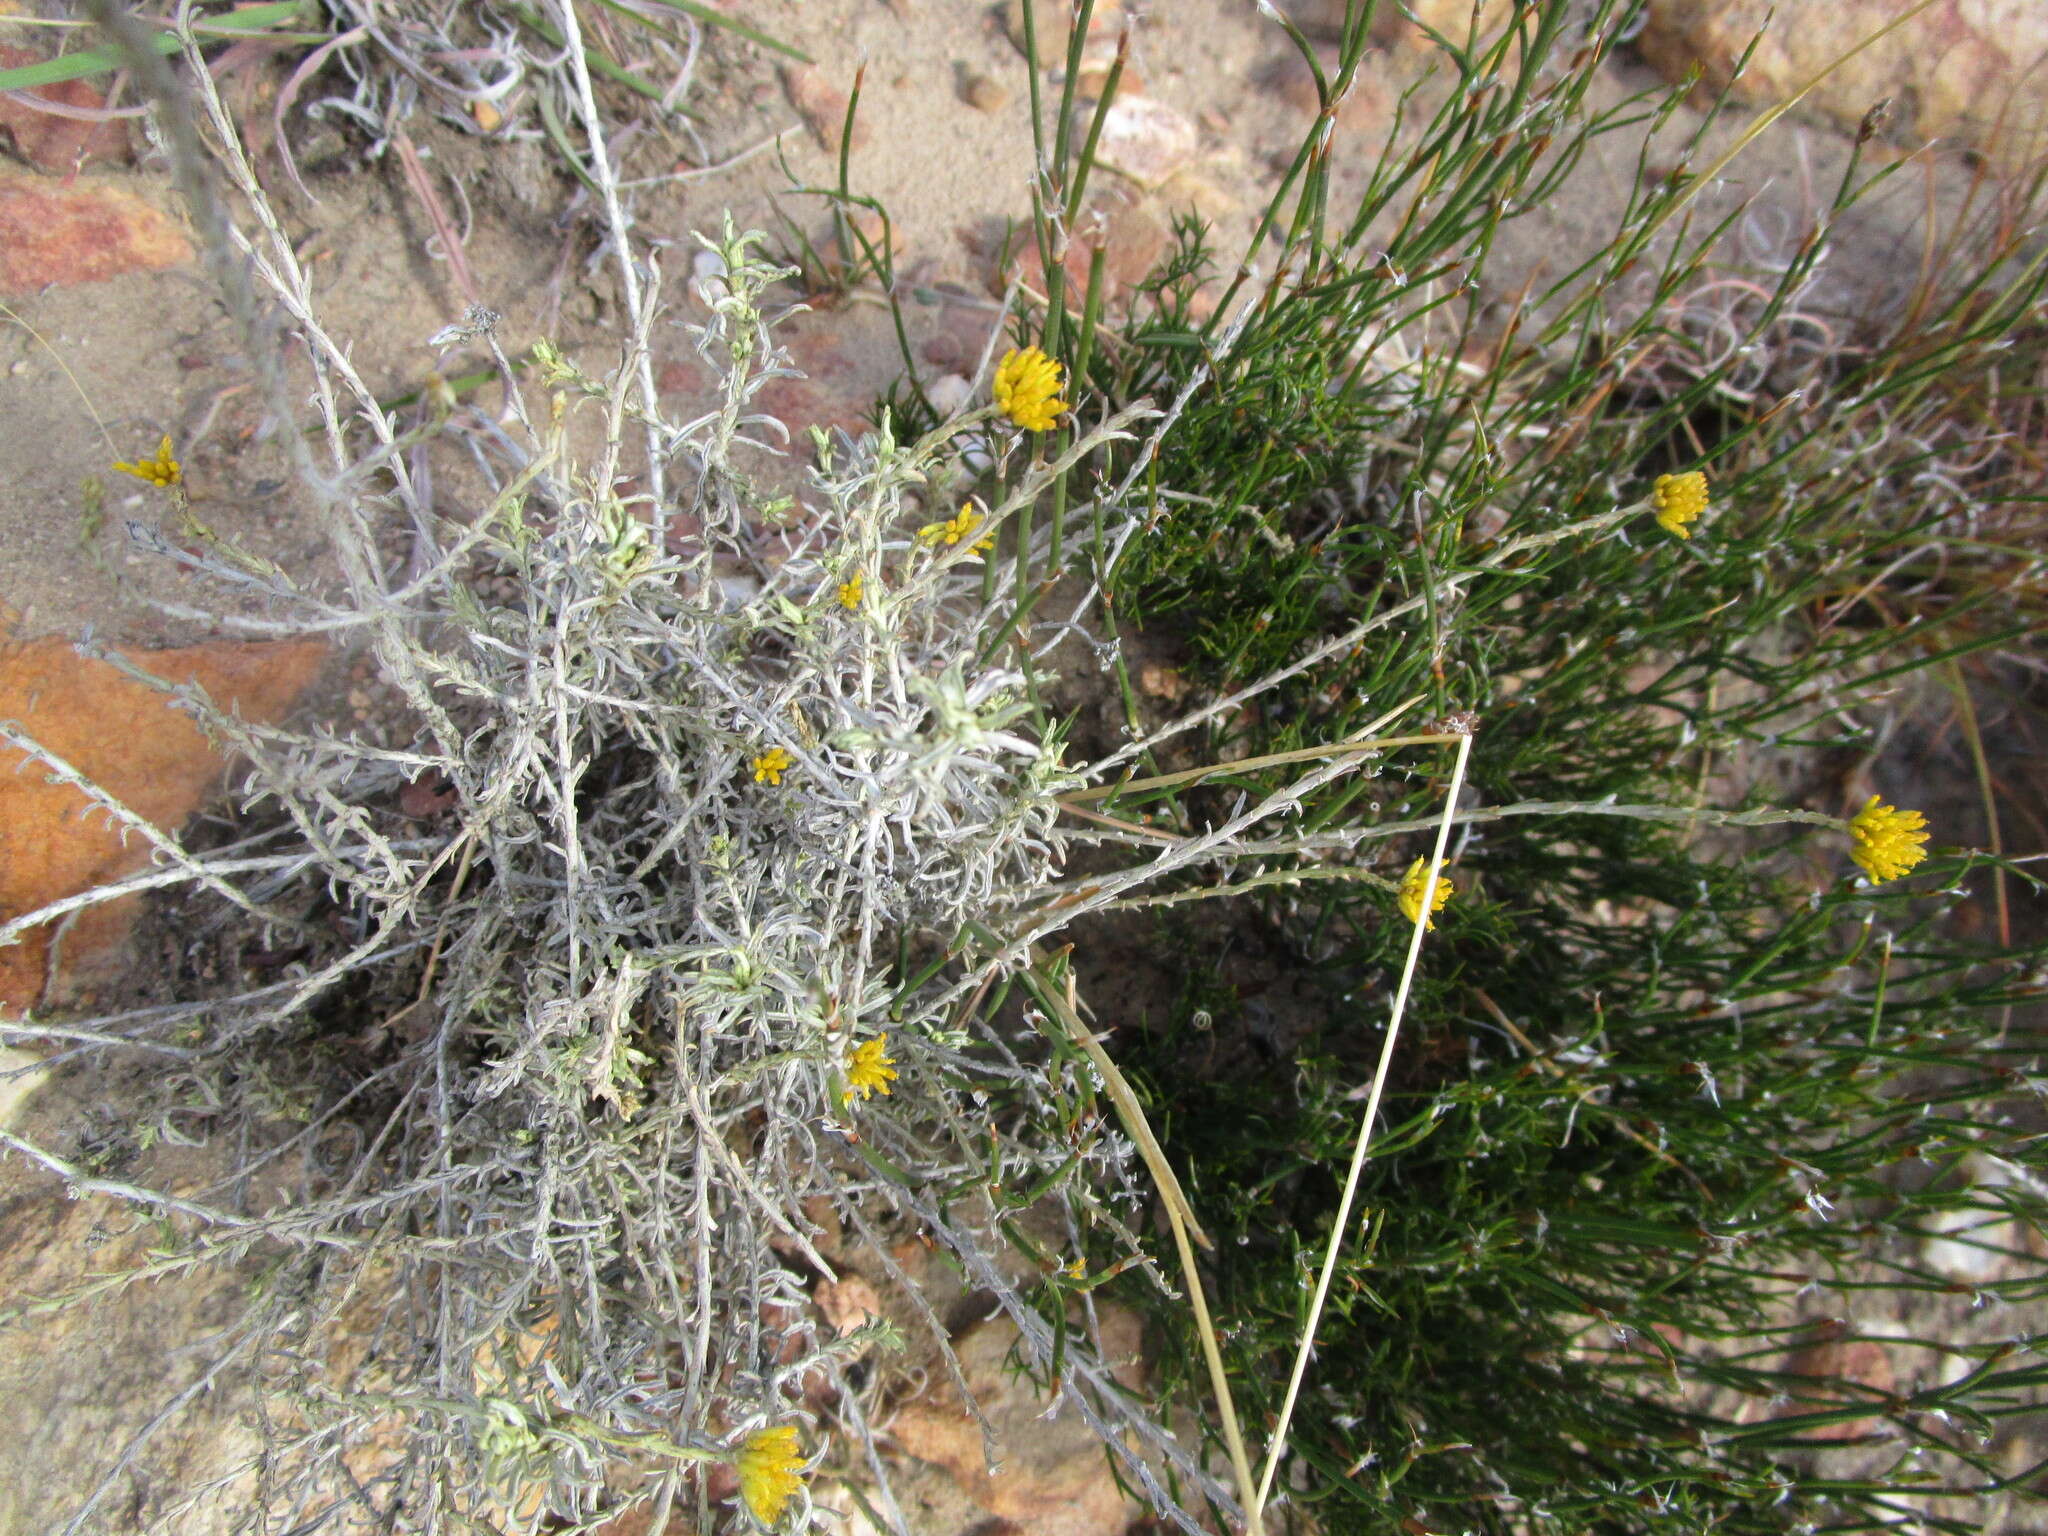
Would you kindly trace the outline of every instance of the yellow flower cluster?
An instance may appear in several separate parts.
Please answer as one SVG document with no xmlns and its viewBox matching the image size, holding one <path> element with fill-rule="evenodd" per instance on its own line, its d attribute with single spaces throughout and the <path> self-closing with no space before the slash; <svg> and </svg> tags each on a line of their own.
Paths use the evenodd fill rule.
<svg viewBox="0 0 2048 1536">
<path fill-rule="evenodd" d="M 1425 894 L 1428 888 L 1428 859 L 1416 858 L 1405 874 L 1397 891 L 1397 904 L 1404 917 L 1411 923 L 1422 917 Z M 1439 876 L 1429 903 L 1430 913 L 1441 912 L 1455 890 L 1451 880 Z M 1425 928 L 1433 932 L 1434 922 L 1425 920 Z"/>
<path fill-rule="evenodd" d="M 857 1093 L 863 1099 L 871 1097 L 877 1089 L 886 1096 L 891 1093 L 890 1083 L 897 1079 L 898 1074 L 887 1051 L 887 1036 L 883 1035 L 860 1044 L 853 1051 L 847 1074 L 848 1086 L 843 1095 L 843 1100 L 850 1103 Z"/>
<path fill-rule="evenodd" d="M 776 747 L 753 757 L 751 766 L 754 782 L 779 787 L 784 773 L 793 765 L 794 759 L 788 751 L 780 747 Z"/>
<path fill-rule="evenodd" d="M 172 439 L 165 434 L 154 457 L 132 462 L 116 462 L 111 466 L 114 470 L 131 475 L 159 489 L 166 489 L 182 484 L 182 466 L 172 453 Z"/>
<path fill-rule="evenodd" d="M 837 586 L 837 597 L 842 607 L 850 611 L 858 608 L 864 594 L 864 574 L 856 570 L 848 579 Z"/>
<path fill-rule="evenodd" d="M 1027 431 L 1042 432 L 1051 430 L 1069 406 L 1059 396 L 1062 386 L 1062 365 L 1035 346 L 1007 352 L 998 365 L 993 382 L 994 401 L 1010 420 Z"/>
<path fill-rule="evenodd" d="M 1929 836 L 1924 815 L 1917 811 L 1904 811 L 1886 804 L 1875 794 L 1847 825 L 1852 840 L 1851 859 L 1875 882 L 1889 881 L 1912 871 L 1926 856 L 1925 844 Z"/>
<path fill-rule="evenodd" d="M 742 1498 L 750 1512 L 762 1523 L 771 1527 L 800 1488 L 804 1459 L 799 1446 L 797 1430 L 792 1426 L 777 1426 L 756 1430 L 743 1441 L 735 1460 Z"/>
<path fill-rule="evenodd" d="M 1696 521 L 1708 506 L 1708 484 L 1703 472 L 1692 471 L 1676 475 L 1661 475 L 1654 482 L 1650 499 L 1659 525 L 1668 532 L 1682 539 L 1691 538 L 1689 525 Z"/>
<path fill-rule="evenodd" d="M 929 547 L 943 544 L 950 547 L 970 538 L 981 524 L 981 516 L 964 505 L 952 518 L 923 526 L 918 532 L 919 541 Z M 985 554 L 994 547 L 995 537 L 991 533 L 973 544 L 972 553 Z"/>
</svg>

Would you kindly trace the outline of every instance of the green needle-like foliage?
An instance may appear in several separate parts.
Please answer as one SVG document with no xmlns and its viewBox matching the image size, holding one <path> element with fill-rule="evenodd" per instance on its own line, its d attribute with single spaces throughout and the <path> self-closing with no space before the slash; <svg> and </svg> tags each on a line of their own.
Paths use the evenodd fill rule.
<svg viewBox="0 0 2048 1536">
<path fill-rule="evenodd" d="M 1675 97 L 1590 110 L 1586 86 L 1635 8 L 1540 5 L 1458 73 L 1430 117 L 1385 155 L 1355 216 L 1338 220 L 1314 134 L 1268 221 L 1289 236 L 1273 271 L 1230 282 L 1225 307 L 1198 321 L 1195 292 L 1226 282 L 1192 223 L 1117 345 L 1098 349 L 1089 382 L 1106 401 L 1173 398 L 1208 369 L 1151 469 L 1153 521 L 1108 575 L 1118 618 L 1176 633 L 1217 695 L 1278 678 L 1255 705 L 1213 713 L 1201 735 L 1147 745 L 1207 762 L 1343 741 L 1400 700 L 1475 733 L 1450 901 L 1425 952 L 1360 1197 L 1368 1218 L 1344 1246 L 1279 1482 L 1324 1531 L 1602 1531 L 1975 1529 L 1985 1495 L 2017 1487 L 1984 1438 L 2048 1384 L 2022 1318 L 2044 1283 L 2024 1236 L 2042 1219 L 2035 1037 L 2012 1022 L 2039 993 L 2039 949 L 1972 948 L 1957 937 L 1953 904 L 1998 861 L 1951 850 L 1881 892 L 1856 879 L 1845 839 L 1725 830 L 1721 813 L 1772 805 L 1847 812 L 1828 775 L 1878 757 L 1898 681 L 1957 658 L 2029 651 L 2039 634 L 2040 560 L 2013 531 L 2039 525 L 2012 359 L 2033 357 L 2042 263 L 2016 225 L 1937 278 L 1901 325 L 1830 352 L 1802 340 L 1800 316 L 1834 226 L 1883 176 L 1854 160 L 1811 230 L 1723 333 L 1697 324 L 1695 296 L 1729 262 L 1689 168 L 1648 175 L 1602 253 L 1530 294 L 1506 329 L 1483 324 L 1479 292 L 1497 231 L 1547 198 L 1593 140 L 1666 118 Z M 1285 1055 L 1260 1056 L 1252 1016 L 1215 968 L 1199 966 L 1171 1026 L 1128 1035 L 1124 1055 L 1217 1250 L 1202 1259 L 1241 1419 L 1274 1422 L 1409 935 L 1385 889 L 1427 845 L 1446 777 L 1418 764 L 1336 779 L 1302 804 L 1304 842 L 1234 876 L 1347 862 L 1382 879 L 1270 881 L 1257 928 L 1313 994 Z M 1258 769 L 1104 802 L 1116 815 L 1193 831 L 1278 780 Z M 1973 1298 L 2013 1318 L 2001 1345 L 1947 1337 L 1940 1309 L 1968 1286 L 1929 1262 L 1927 1242 L 1963 1228 L 1995 1266 Z M 1830 1314 L 1832 1339 L 1888 1339 L 1896 1387 L 1808 1379 L 1786 1361 Z M 1711 479 L 1711 511 L 1682 538 L 1630 514 L 1660 473 L 1697 468 Z M 1206 1394 L 1185 1307 L 1159 1303 L 1173 1393 Z M 1199 958 L 1245 918 L 1242 903 L 1162 932 Z M 1911 766 L 1879 762 L 1878 781 L 1910 804 Z"/>
</svg>

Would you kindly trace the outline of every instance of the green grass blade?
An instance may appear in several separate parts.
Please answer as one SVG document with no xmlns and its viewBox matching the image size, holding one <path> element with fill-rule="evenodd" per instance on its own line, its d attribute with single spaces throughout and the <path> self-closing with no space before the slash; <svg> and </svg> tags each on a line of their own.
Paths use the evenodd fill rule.
<svg viewBox="0 0 2048 1536">
<path fill-rule="evenodd" d="M 205 38 L 245 37 L 259 33 L 278 41 L 313 43 L 324 42 L 333 34 L 326 32 L 271 33 L 269 29 L 279 23 L 300 18 L 307 8 L 303 0 L 275 0 L 193 23 L 193 32 Z M 19 90 L 97 76 L 121 67 L 123 61 L 118 49 L 92 48 L 0 72 L 0 91 Z M 177 34 L 167 31 L 152 36 L 150 47 L 166 56 L 178 51 L 180 44 Z"/>
<path fill-rule="evenodd" d="M 815 63 L 811 57 L 791 45 L 696 0 L 654 0 L 654 2 L 682 12 L 707 25 L 723 28 L 747 40 L 806 64 Z"/>
<path fill-rule="evenodd" d="M 659 102 L 666 94 L 664 88 L 657 86 L 615 62 L 597 48 L 585 47 L 584 58 L 591 71 L 624 86 L 647 99 Z M 566 46 L 563 35 L 535 11 L 525 6 L 513 5 L 512 9 L 522 22 L 556 47 Z M 610 0 L 599 0 L 610 8 L 627 15 L 634 14 Z"/>
</svg>

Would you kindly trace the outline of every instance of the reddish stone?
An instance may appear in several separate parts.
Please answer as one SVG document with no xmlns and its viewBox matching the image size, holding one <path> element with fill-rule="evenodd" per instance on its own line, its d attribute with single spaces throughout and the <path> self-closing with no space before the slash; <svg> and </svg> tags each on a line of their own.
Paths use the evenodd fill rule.
<svg viewBox="0 0 2048 1536">
<path fill-rule="evenodd" d="M 813 1300 L 838 1337 L 844 1337 L 873 1320 L 884 1316 L 880 1298 L 871 1283 L 859 1275 L 850 1275 L 839 1281 L 820 1280 L 813 1289 Z"/>
<path fill-rule="evenodd" d="M 1368 138 L 1384 138 L 1393 125 L 1393 102 L 1383 84 L 1362 69 L 1355 73 L 1350 87 L 1337 108 L 1335 123 L 1342 132 Z M 1273 59 L 1261 76 L 1262 87 L 1305 116 L 1314 116 L 1322 110 L 1314 74 L 1304 56 L 1291 48 Z M 1339 61 L 1335 47 L 1318 47 L 1317 52 L 1327 80 L 1334 81 Z"/>
<path fill-rule="evenodd" d="M 703 391 L 706 381 L 704 369 L 697 364 L 680 360 L 673 360 L 662 365 L 657 374 L 657 392 L 662 395 L 694 395 Z"/>
<path fill-rule="evenodd" d="M 1895 1389 L 1895 1373 L 1887 1350 L 1874 1340 L 1840 1338 L 1838 1327 L 1823 1328 L 1818 1339 L 1788 1354 L 1782 1369 L 1789 1374 L 1815 1378 L 1792 1388 L 1796 1400 L 1780 1410 L 1783 1415 L 1814 1413 L 1835 1402 L 1845 1406 L 1874 1402 L 1872 1393 L 1890 1395 Z M 1804 1430 L 1803 1438 L 1822 1441 L 1852 1440 L 1873 1432 L 1882 1421 L 1873 1415 Z"/>
<path fill-rule="evenodd" d="M 1165 102 L 1120 90 L 1101 118 L 1096 150 L 1098 162 L 1147 188 L 1156 187 L 1193 158 L 1199 147 L 1199 131 L 1193 121 Z M 1076 133 L 1096 132 L 1094 123 L 1076 123 Z"/>
<path fill-rule="evenodd" d="M 923 345 L 921 350 L 925 360 L 942 370 L 964 374 L 971 373 L 1001 318 L 995 310 L 972 305 L 948 303 L 940 308 L 937 319 L 937 331 Z M 999 345 L 993 355 L 1000 357 L 1003 348 Z"/>
<path fill-rule="evenodd" d="M 1402 6 L 1384 6 L 1375 12 L 1372 25 L 1373 40 L 1383 45 L 1424 51 L 1436 46 L 1431 32 L 1439 33 L 1463 47 L 1472 35 L 1474 0 L 1407 0 Z M 1314 36 L 1332 41 L 1341 35 L 1347 20 L 1347 0 L 1290 0 L 1286 7 L 1298 25 Z M 1478 39 L 1485 42 L 1513 15 L 1511 0 L 1483 0 L 1478 20 Z"/>
<path fill-rule="evenodd" d="M 906 249 L 906 231 L 901 220 L 869 207 L 856 207 L 845 214 L 847 228 L 846 247 L 856 266 L 865 266 L 869 250 L 879 257 L 885 255 L 893 267 L 902 262 Z M 812 236 L 813 247 L 825 260 L 829 275 L 836 277 L 839 266 L 840 225 L 838 218 L 828 218 L 820 223 Z"/>
<path fill-rule="evenodd" d="M 1167 250 L 1171 234 L 1148 200 L 1134 200 L 1121 194 L 1113 194 L 1082 216 L 1061 263 L 1065 276 L 1065 301 L 1068 308 L 1078 313 L 1084 304 L 1094 251 L 1099 247 L 1104 253 L 1102 300 L 1105 306 L 1119 306 L 1152 271 Z M 1033 293 L 1047 294 L 1045 269 L 1035 242 L 1027 242 L 1015 253 L 1013 269 Z"/>
<path fill-rule="evenodd" d="M 1033 17 L 1040 63 L 1053 63 L 1063 54 L 1078 5 L 1071 0 L 1038 0 Z M 1085 65 L 1105 64 L 1113 57 L 1126 19 L 1122 0 L 1098 0 L 1092 10 L 1083 55 Z M 1022 0 L 1007 0 L 1002 13 L 1003 29 L 1019 52 L 1024 52 L 1026 41 Z"/>
<path fill-rule="evenodd" d="M 804 316 L 784 328 L 779 338 L 789 354 L 791 366 L 813 379 L 844 378 L 854 371 L 854 365 L 844 352 L 839 334 L 827 323 L 814 316 Z"/>
<path fill-rule="evenodd" d="M 812 425 L 829 430 L 837 427 L 855 435 L 868 429 L 862 411 L 851 401 L 831 395 L 807 379 L 779 378 L 766 383 L 755 398 L 754 409 L 782 421 L 798 442 Z"/>
<path fill-rule="evenodd" d="M 1951 0 L 1929 7 L 1898 0 L 1837 0 L 1834 4 L 1800 6 L 1795 25 L 1781 6 L 1774 24 L 1769 0 L 1655 0 L 1648 7 L 1639 47 L 1646 62 L 1673 81 L 1697 77 L 1703 97 L 1725 90 L 1742 101 L 1797 105 L 1860 135 L 1885 131 L 1885 115 L 1872 113 L 1876 103 L 1894 103 L 1888 123 L 1909 148 L 1930 137 L 1981 150 L 2006 171 L 2026 171 L 2048 150 L 2048 110 L 2039 87 L 2043 59 L 2048 59 L 2048 11 L 2036 0 Z"/>
<path fill-rule="evenodd" d="M 453 808 L 459 801 L 459 792 L 449 778 L 438 769 L 427 769 L 406 783 L 400 790 L 399 801 L 402 814 L 417 820 L 431 819 Z"/>
<path fill-rule="evenodd" d="M 1100 100 L 1107 88 L 1112 66 L 1107 63 L 1097 63 L 1083 67 L 1076 78 L 1077 95 L 1090 102 Z M 1117 81 L 1118 95 L 1143 96 L 1147 94 L 1145 77 L 1127 62 Z"/>
<path fill-rule="evenodd" d="M 101 281 L 133 271 L 162 269 L 190 260 L 193 253 L 190 243 L 165 214 L 132 193 L 102 185 L 59 185 L 22 173 L 0 172 L 0 294 L 21 295 L 49 285 Z"/>
<path fill-rule="evenodd" d="M 62 758 L 131 810 L 166 831 L 175 831 L 218 780 L 225 763 L 201 730 L 167 695 L 124 677 L 110 663 L 80 658 L 67 642 L 43 641 L 0 649 L 0 719 L 19 721 L 26 735 Z M 49 772 L 14 748 L 0 747 L 0 924 L 62 898 L 122 879 L 149 864 L 153 847 L 75 788 L 49 782 Z M 254 721 L 273 722 L 291 709 L 327 654 L 322 643 L 220 644 L 129 654 L 137 666 L 173 683 L 197 682 L 215 703 Z M 44 999 L 53 933 L 47 925 L 0 949 L 0 1012 L 36 1007 Z M 64 931 L 62 965 L 105 964 L 122 943 L 138 903 L 126 898 L 82 910 Z"/>
<path fill-rule="evenodd" d="M 849 93 L 839 89 L 818 69 L 809 65 L 786 66 L 781 73 L 788 98 L 821 148 L 836 155 L 846 130 L 846 116 L 851 99 Z M 848 139 L 851 149 L 858 150 L 865 147 L 871 135 L 868 126 L 856 116 Z"/>
<path fill-rule="evenodd" d="M 1073 1414 L 1054 1413 L 1037 1387 L 1010 1365 L 1018 1330 L 1006 1318 L 970 1326 L 950 1342 L 968 1388 L 995 1434 L 1005 1456 L 999 1471 L 989 1469 L 980 1424 L 966 1410 L 951 1376 L 934 1375 L 920 1394 L 898 1405 L 889 1427 L 899 1451 L 945 1470 L 961 1492 L 989 1516 L 1037 1536 L 1091 1536 L 1124 1531 L 1142 1507 L 1127 1496 L 1103 1458 L 1101 1443 Z M 1137 1317 L 1113 1318 L 1114 1305 L 1102 1307 L 1104 1351 L 1125 1383 L 1144 1380 L 1136 1354 L 1141 1328 Z"/>
<path fill-rule="evenodd" d="M 130 156 L 126 121 L 90 122 L 47 112 L 0 97 L 0 132 L 7 135 L 17 156 L 38 169 L 53 174 L 64 174 L 85 166 L 125 161 Z M 94 110 L 104 108 L 104 97 L 84 80 L 73 80 L 32 88 L 27 94 L 65 106 Z M 0 69 L 20 68 L 42 62 L 36 54 L 24 49 L 0 45 Z"/>
</svg>

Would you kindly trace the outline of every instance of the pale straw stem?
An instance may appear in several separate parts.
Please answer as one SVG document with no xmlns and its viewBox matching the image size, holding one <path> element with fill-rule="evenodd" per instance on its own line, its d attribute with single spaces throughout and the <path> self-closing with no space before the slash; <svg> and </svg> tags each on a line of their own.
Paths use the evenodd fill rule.
<svg viewBox="0 0 2048 1536">
<path fill-rule="evenodd" d="M 1258 1484 L 1246 1512 L 1247 1532 L 1262 1531 L 1263 1513 L 1278 1464 L 1343 1241 L 1420 953 L 1444 856 L 1469 757 L 1472 737 L 1462 735 L 1433 850 L 1388 1026 L 1363 1113 L 1358 1137 L 1289 1381 Z"/>
</svg>

